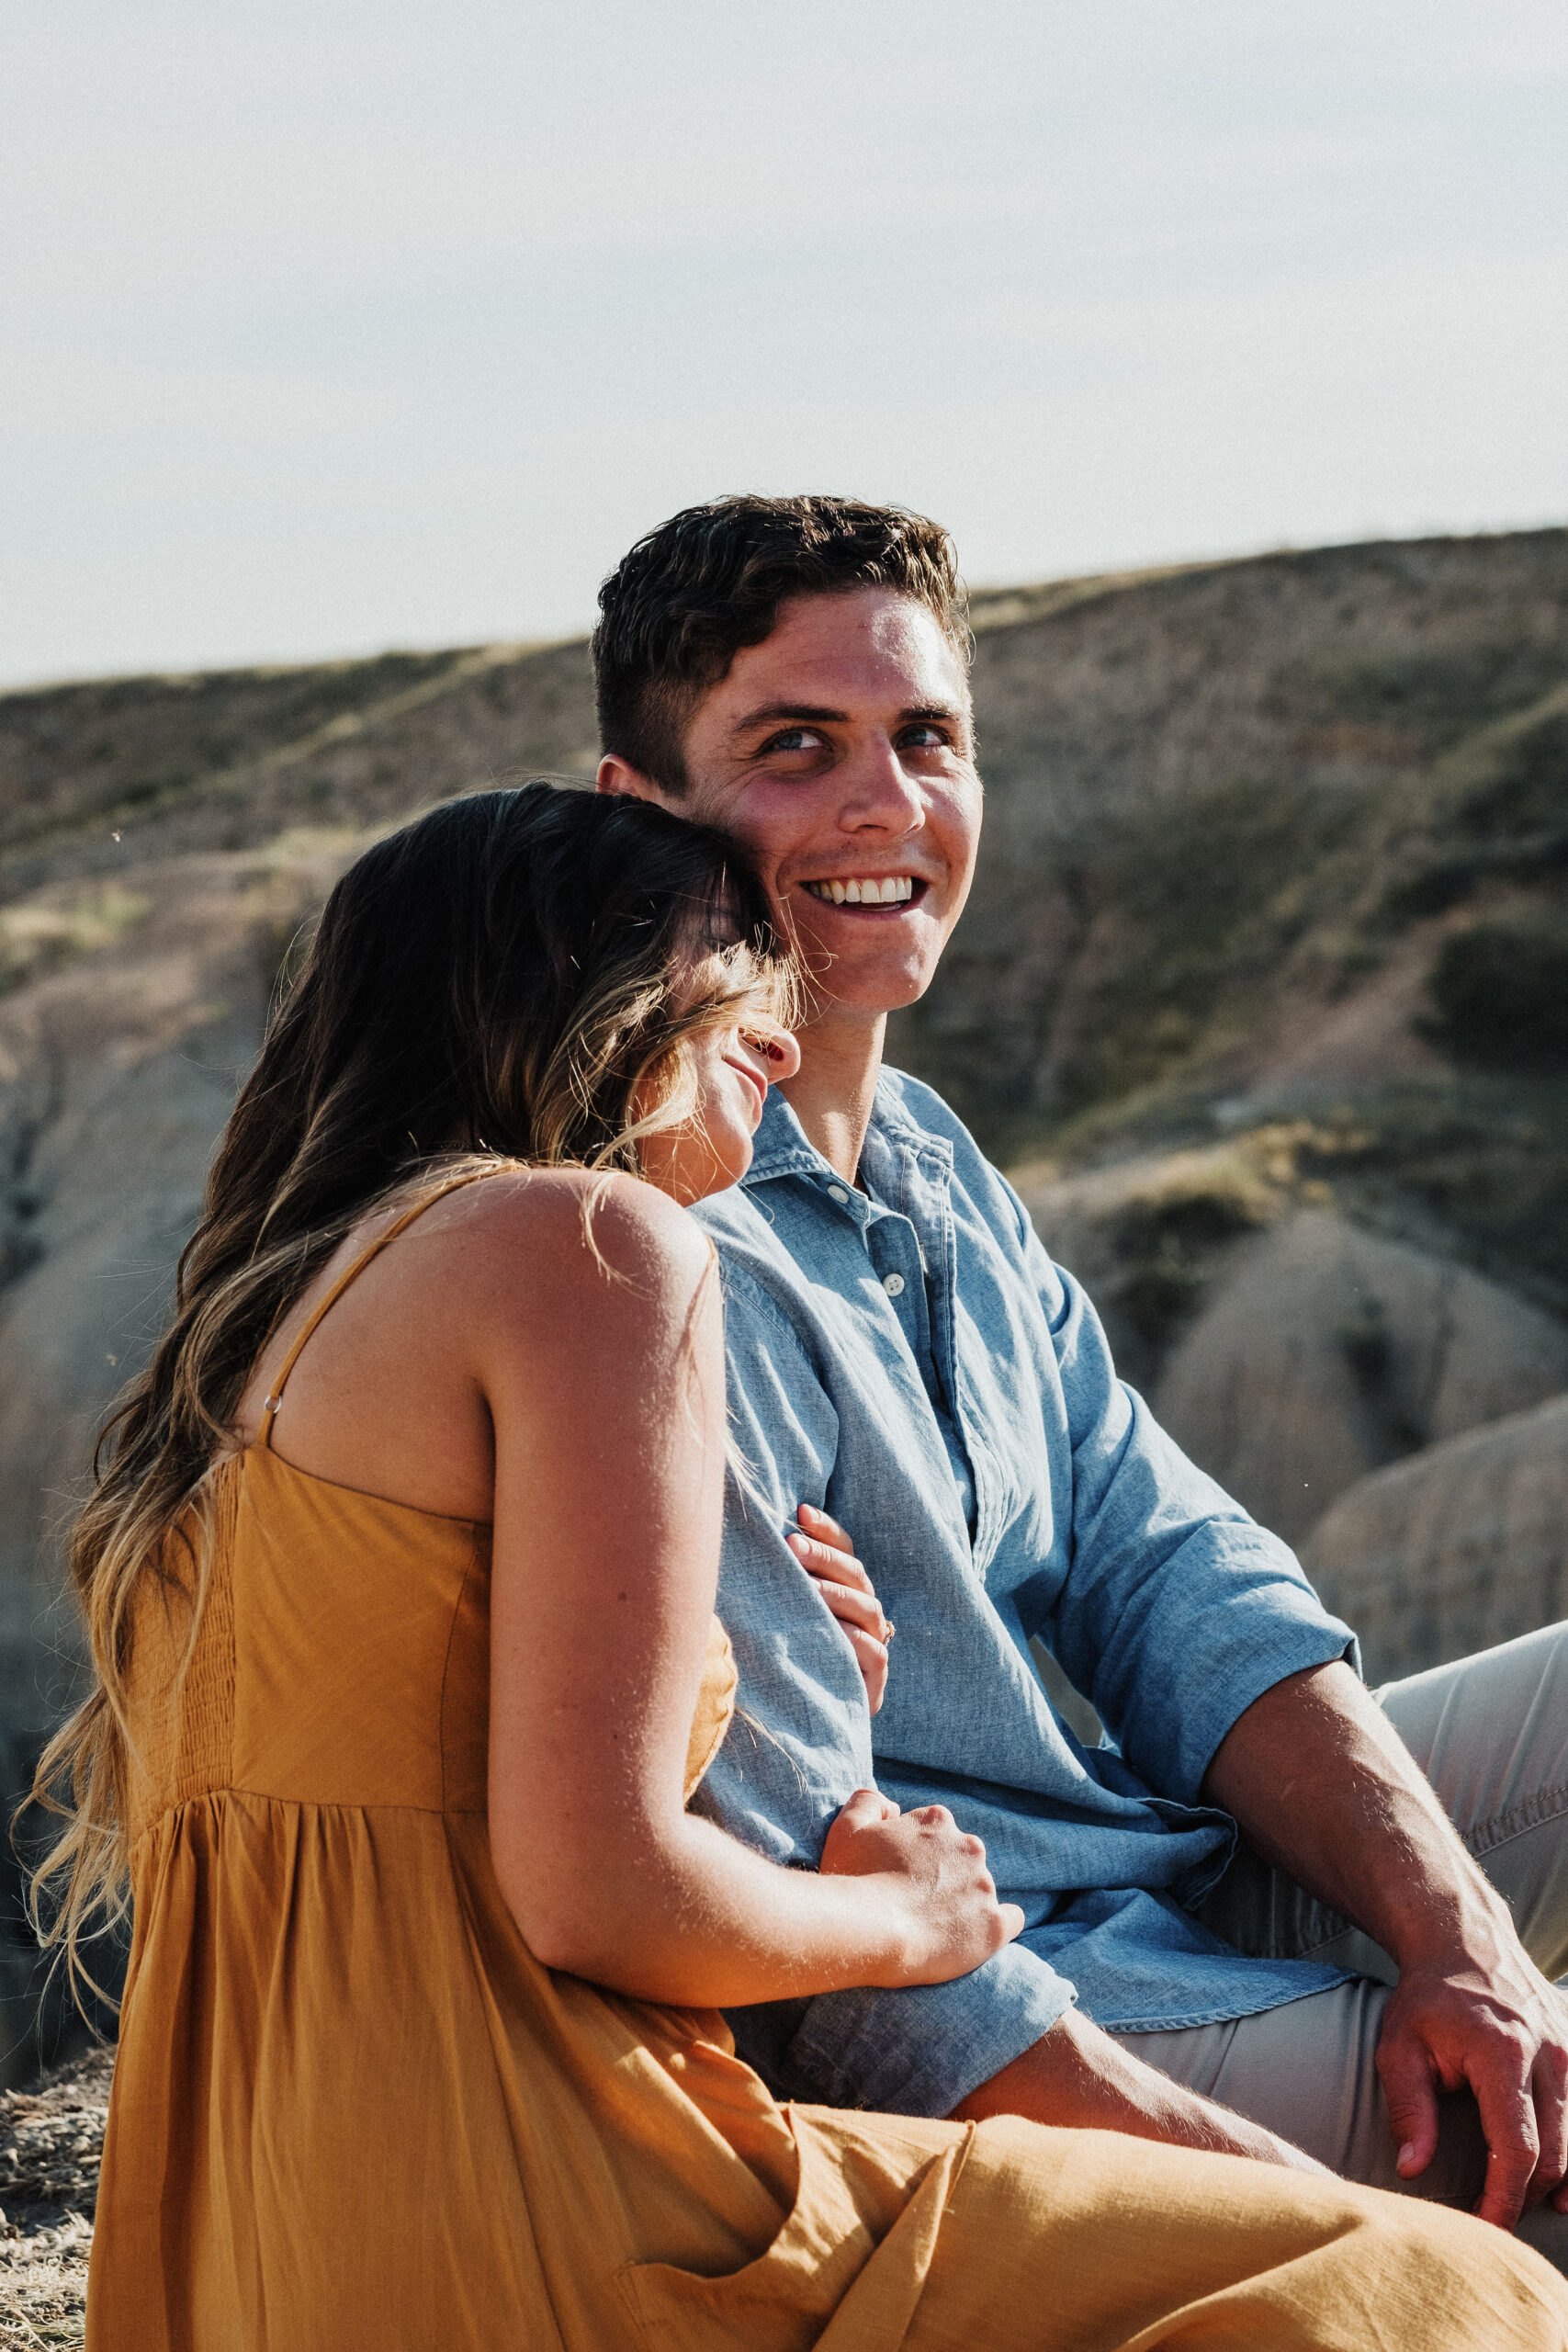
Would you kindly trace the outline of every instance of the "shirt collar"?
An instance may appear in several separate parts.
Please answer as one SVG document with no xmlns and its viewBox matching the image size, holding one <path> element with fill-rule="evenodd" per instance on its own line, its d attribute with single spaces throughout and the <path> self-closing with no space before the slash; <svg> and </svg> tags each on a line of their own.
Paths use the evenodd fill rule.
<svg viewBox="0 0 1568 2352">
<path fill-rule="evenodd" d="M 746 1188 L 787 1176 L 803 1175 L 831 1179 L 836 1172 L 810 1142 L 793 1111 L 778 1089 L 770 1088 L 761 1121 L 754 1137 L 752 1162 L 742 1184 Z M 938 1136 L 918 1124 L 904 1102 L 894 1074 L 885 1070 L 879 1075 L 868 1132 L 868 1143 L 873 1136 L 884 1144 L 904 1143 L 952 1167 L 952 1148 L 945 1137 Z"/>
</svg>

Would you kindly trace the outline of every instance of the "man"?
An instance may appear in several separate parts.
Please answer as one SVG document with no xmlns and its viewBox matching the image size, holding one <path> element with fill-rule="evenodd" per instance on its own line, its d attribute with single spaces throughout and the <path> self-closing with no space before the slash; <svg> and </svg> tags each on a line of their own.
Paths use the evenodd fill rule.
<svg viewBox="0 0 1568 2352">
<path fill-rule="evenodd" d="M 901 1805 L 941 1802 L 984 1838 L 999 1892 L 1026 1910 L 1024 1937 L 955 1984 L 841 1995 L 736 2015 L 737 2041 L 781 2094 L 931 2115 L 1007 2112 L 1292 2161 L 1290 2143 L 1353 2177 L 1469 2203 L 1505 2228 L 1520 2220 L 1556 2257 L 1568 2188 L 1568 2020 L 1547 1977 L 1568 1967 L 1568 1645 L 1551 1633 L 1371 1699 L 1357 1678 L 1353 1635 L 1318 1605 L 1292 1555 L 1181 1456 L 1113 1372 L 1092 1306 L 1034 1238 L 1021 1204 L 931 1091 L 881 1067 L 886 1015 L 926 989 L 970 888 L 980 827 L 962 593 L 946 534 L 922 518 L 843 501 L 735 499 L 679 515 L 634 548 L 605 585 L 594 646 L 604 748 L 598 783 L 727 829 L 750 854 L 815 978 L 798 1075 L 769 1100 L 749 1179 L 701 1212 L 722 1254 L 738 1448 L 718 1602 L 740 1659 L 744 1709 L 706 1786 L 712 1811 L 778 1859 L 812 1864 L 838 1805 L 870 1779 Z M 829 1528 L 793 1533 L 800 1503 L 849 1522 L 898 1643 L 874 1725 L 853 1655 L 820 1589 L 836 1559 Z M 1029 1659 L 1042 1635 L 1117 1743 L 1087 1752 L 1052 1711 Z"/>
</svg>

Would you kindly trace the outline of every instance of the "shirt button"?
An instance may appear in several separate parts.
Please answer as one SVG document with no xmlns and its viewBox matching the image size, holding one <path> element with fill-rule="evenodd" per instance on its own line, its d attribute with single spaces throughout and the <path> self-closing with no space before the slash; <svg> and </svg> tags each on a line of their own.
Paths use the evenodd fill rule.
<svg viewBox="0 0 1568 2352">
<path fill-rule="evenodd" d="M 890 1298 L 897 1298 L 901 1295 L 905 1287 L 904 1278 L 896 1272 L 887 1273 L 883 1279 L 883 1288 Z"/>
<path fill-rule="evenodd" d="M 829 1198 L 838 1204 L 846 1204 L 849 1199 L 849 1194 L 846 1189 L 839 1184 L 832 1184 L 828 1189 Z"/>
</svg>

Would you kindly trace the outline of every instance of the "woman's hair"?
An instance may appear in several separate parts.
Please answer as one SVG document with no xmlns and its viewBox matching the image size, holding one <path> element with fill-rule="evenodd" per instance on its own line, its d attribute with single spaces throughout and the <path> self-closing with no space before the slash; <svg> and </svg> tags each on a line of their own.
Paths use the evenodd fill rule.
<svg viewBox="0 0 1568 2352">
<path fill-rule="evenodd" d="M 232 1422 L 257 1357 L 280 1319 L 367 1210 L 474 1154 L 537 1165 L 637 1171 L 638 1139 L 691 1115 L 697 1095 L 683 1041 L 788 984 L 761 886 L 721 835 L 637 801 L 536 785 L 449 802 L 374 845 L 346 871 L 328 899 L 299 974 L 276 1005 L 258 1062 L 240 1094 L 212 1164 L 202 1218 L 179 1261 L 173 1316 L 150 1363 L 117 1400 L 94 1450 L 94 1490 L 73 1524 L 68 1557 L 96 1668 L 95 1690 L 44 1750 L 32 1798 L 67 1824 L 30 1882 L 34 1924 L 78 1977 L 80 1941 L 116 1925 L 128 1901 L 128 1679 L 134 1604 L 149 1577 L 189 1600 L 188 1665 L 210 1572 L 213 1544 L 209 1470 L 233 1449 Z"/>
</svg>

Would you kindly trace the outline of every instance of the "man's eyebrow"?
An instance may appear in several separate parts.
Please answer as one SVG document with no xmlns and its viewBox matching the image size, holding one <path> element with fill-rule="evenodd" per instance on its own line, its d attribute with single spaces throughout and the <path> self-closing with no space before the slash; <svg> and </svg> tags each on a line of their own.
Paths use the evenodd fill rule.
<svg viewBox="0 0 1568 2352">
<path fill-rule="evenodd" d="M 757 707 L 736 721 L 731 731 L 738 734 L 749 731 L 760 726 L 782 722 L 801 723 L 843 723 L 849 715 L 841 710 L 801 704 L 778 703 Z"/>
<path fill-rule="evenodd" d="M 846 723 L 851 715 L 843 710 L 803 704 L 779 703 L 757 707 L 735 721 L 731 733 L 740 735 L 762 726 L 784 723 L 801 724 Z M 903 708 L 898 715 L 900 725 L 925 722 L 957 723 L 966 718 L 966 712 L 960 704 L 934 703 Z"/>
</svg>

